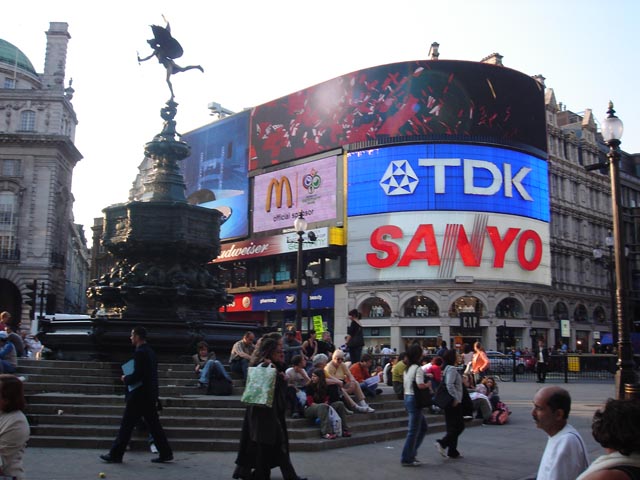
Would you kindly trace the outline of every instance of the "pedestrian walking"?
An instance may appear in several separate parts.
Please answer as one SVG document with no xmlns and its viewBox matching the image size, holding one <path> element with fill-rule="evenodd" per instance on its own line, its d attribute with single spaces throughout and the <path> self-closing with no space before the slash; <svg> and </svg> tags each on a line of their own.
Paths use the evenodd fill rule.
<svg viewBox="0 0 640 480">
<path fill-rule="evenodd" d="M 404 405 L 408 415 L 408 428 L 407 435 L 401 455 L 401 465 L 411 467 L 420 466 L 421 462 L 416 458 L 418 450 L 427 432 L 428 426 L 424 415 L 421 408 L 416 404 L 416 397 L 413 387 L 414 381 L 418 389 L 429 388 L 429 384 L 424 382 L 424 373 L 420 366 L 422 355 L 422 349 L 420 345 L 416 343 L 409 347 L 407 354 L 409 365 L 403 376 L 404 396 Z"/>
<path fill-rule="evenodd" d="M 102 460 L 108 463 L 121 463 L 127 446 L 130 440 L 133 429 L 141 418 L 145 420 L 151 435 L 159 452 L 159 456 L 150 461 L 156 463 L 165 463 L 173 460 L 173 454 L 159 419 L 158 412 L 161 408 L 159 400 L 158 377 L 156 355 L 147 342 L 147 330 L 143 327 L 135 327 L 131 332 L 130 341 L 135 348 L 132 373 L 121 376 L 121 380 L 127 385 L 126 405 L 119 432 L 108 453 L 100 456 Z"/>
<path fill-rule="evenodd" d="M 444 373 L 443 381 L 449 394 L 453 397 L 453 401 L 444 409 L 446 429 L 446 435 L 441 439 L 435 442 L 436 448 L 441 456 L 453 459 L 461 458 L 462 456 L 457 448 L 458 444 L 458 439 L 465 427 L 464 422 L 464 415 L 462 406 L 463 390 L 462 378 L 456 367 L 457 355 L 455 350 L 451 349 L 446 351 L 443 360 L 446 365 Z"/>
</svg>

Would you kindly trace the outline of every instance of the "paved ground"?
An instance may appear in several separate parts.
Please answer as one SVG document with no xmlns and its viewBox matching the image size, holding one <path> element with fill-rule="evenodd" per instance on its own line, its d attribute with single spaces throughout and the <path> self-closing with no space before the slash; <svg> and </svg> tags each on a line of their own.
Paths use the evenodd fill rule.
<svg viewBox="0 0 640 480">
<path fill-rule="evenodd" d="M 371 480 L 399 478 L 412 479 L 437 478 L 487 480 L 519 480 L 534 476 L 547 438 L 544 432 L 536 429 L 531 418 L 531 400 L 540 385 L 535 383 L 500 383 L 501 396 L 513 411 L 509 424 L 501 426 L 480 426 L 467 429 L 460 438 L 459 448 L 465 457 L 456 461 L 441 458 L 432 444 L 439 435 L 428 434 L 418 454 L 423 466 L 415 468 L 401 467 L 399 459 L 403 440 L 318 452 L 293 453 L 292 460 L 299 474 L 313 480 L 342 480 L 350 478 L 364 478 Z M 230 479 L 234 467 L 235 453 L 192 453 L 178 452 L 174 463 L 162 465 L 150 464 L 153 454 L 145 452 L 127 453 L 124 463 L 116 465 L 104 464 L 97 456 L 102 453 L 94 450 L 27 448 L 25 463 L 29 480 L 85 480 L 99 478 L 100 471 L 106 474 L 106 480 Z M 601 453 L 601 448 L 592 438 L 590 428 L 592 416 L 597 407 L 614 394 L 613 383 L 582 383 L 563 385 L 572 393 L 573 403 L 570 421 L 581 433 L 590 451 L 592 460 Z M 273 470 L 272 480 L 282 479 L 279 470 Z"/>
</svg>

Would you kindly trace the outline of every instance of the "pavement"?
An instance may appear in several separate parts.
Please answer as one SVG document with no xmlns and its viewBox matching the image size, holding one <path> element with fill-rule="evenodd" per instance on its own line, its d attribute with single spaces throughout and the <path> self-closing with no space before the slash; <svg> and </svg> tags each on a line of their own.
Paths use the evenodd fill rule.
<svg viewBox="0 0 640 480">
<path fill-rule="evenodd" d="M 292 453 L 292 461 L 299 475 L 314 480 L 343 480 L 350 477 L 380 480 L 402 477 L 403 479 L 446 478 L 482 480 L 522 480 L 534 477 L 547 439 L 546 434 L 535 427 L 531 416 L 532 398 L 541 385 L 533 382 L 500 382 L 500 396 L 512 411 L 509 423 L 501 426 L 478 426 L 466 429 L 459 439 L 459 449 L 464 457 L 454 460 L 442 458 L 435 449 L 433 442 L 443 434 L 428 434 L 418 453 L 418 458 L 423 464 L 418 467 L 404 467 L 400 465 L 400 454 L 405 440 L 396 440 L 335 450 Z M 123 464 L 106 464 L 99 459 L 99 455 L 107 452 L 84 449 L 26 448 L 25 467 L 28 480 L 85 480 L 99 478 L 110 480 L 152 480 L 197 478 L 210 480 L 231 479 L 236 452 L 175 452 L 175 462 L 168 464 L 152 464 L 149 460 L 155 456 L 149 452 L 127 452 Z M 594 411 L 609 398 L 615 395 L 613 383 L 546 383 L 565 387 L 572 395 L 572 408 L 569 421 L 583 436 L 592 460 L 602 453 L 602 448 L 592 439 L 591 422 Z M 271 480 L 283 479 L 279 469 L 273 469 Z"/>
</svg>

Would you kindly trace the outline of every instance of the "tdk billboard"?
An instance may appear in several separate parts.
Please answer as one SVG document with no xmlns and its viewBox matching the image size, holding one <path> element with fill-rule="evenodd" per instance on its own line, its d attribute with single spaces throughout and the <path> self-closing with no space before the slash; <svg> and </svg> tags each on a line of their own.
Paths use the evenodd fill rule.
<svg viewBox="0 0 640 480">
<path fill-rule="evenodd" d="M 348 216 L 409 211 L 470 211 L 512 214 L 549 222 L 549 209 L 548 174 L 546 161 L 525 153 L 502 148 L 464 144 L 416 144 L 348 153 Z"/>
</svg>

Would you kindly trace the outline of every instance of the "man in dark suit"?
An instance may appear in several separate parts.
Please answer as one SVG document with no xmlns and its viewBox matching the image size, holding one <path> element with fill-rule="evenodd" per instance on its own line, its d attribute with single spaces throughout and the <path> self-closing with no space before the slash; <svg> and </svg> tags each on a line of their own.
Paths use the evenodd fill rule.
<svg viewBox="0 0 640 480">
<path fill-rule="evenodd" d="M 113 443 L 109 453 L 99 457 L 107 463 L 121 463 L 124 454 L 134 428 L 141 418 L 145 420 L 159 453 L 159 457 L 151 459 L 155 463 L 165 463 L 173 460 L 173 454 L 159 420 L 158 413 L 159 400 L 157 362 L 155 354 L 147 342 L 147 330 L 143 327 L 135 327 L 131 332 L 131 342 L 136 348 L 134 354 L 134 368 L 131 374 L 121 376 L 121 380 L 127 385 L 126 405 L 119 432 Z"/>
<path fill-rule="evenodd" d="M 536 360 L 536 369 L 538 378 L 537 383 L 544 383 L 546 379 L 546 375 L 548 368 L 549 356 L 549 352 L 548 348 L 544 346 L 544 341 L 539 339 L 537 349 L 535 350 Z"/>
</svg>

